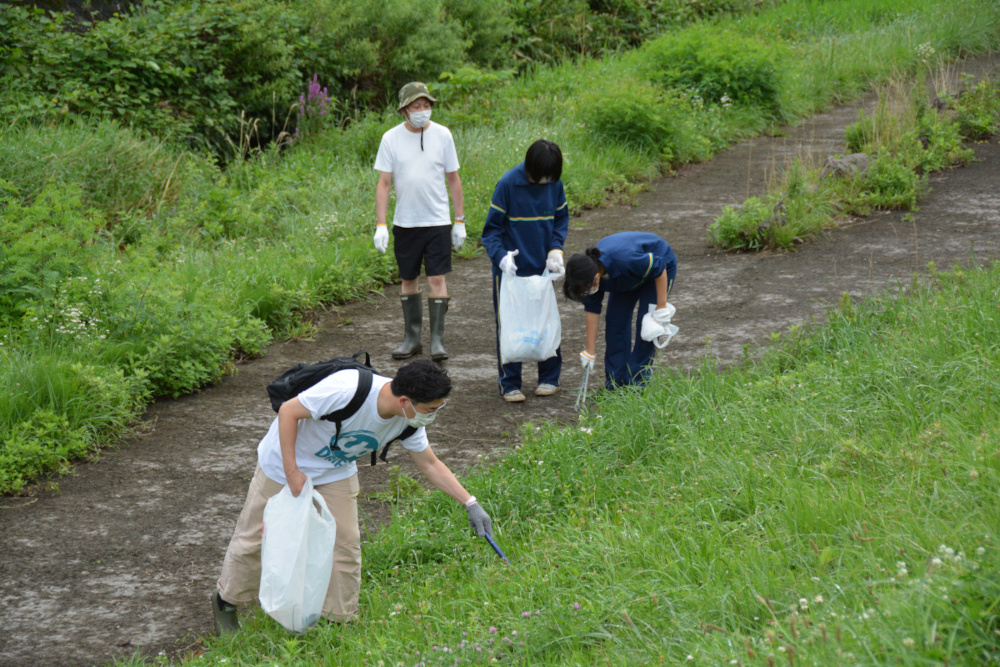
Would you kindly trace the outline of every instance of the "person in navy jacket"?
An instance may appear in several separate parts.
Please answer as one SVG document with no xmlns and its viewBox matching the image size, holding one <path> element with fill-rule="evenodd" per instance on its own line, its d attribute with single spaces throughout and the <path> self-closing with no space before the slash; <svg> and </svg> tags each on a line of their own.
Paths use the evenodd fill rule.
<svg viewBox="0 0 1000 667">
<path fill-rule="evenodd" d="M 605 361 L 606 387 L 611 388 L 632 385 L 645 385 L 650 375 L 655 349 L 653 342 L 642 339 L 640 334 L 642 319 L 649 311 L 649 304 L 657 304 L 653 317 L 668 322 L 667 299 L 676 275 L 677 259 L 669 244 L 657 235 L 644 232 L 621 232 L 603 238 L 582 254 L 574 254 L 567 263 L 564 293 L 569 298 L 583 303 L 586 314 L 586 348 L 581 354 L 581 361 L 585 369 L 592 370 L 596 356 L 596 339 L 604 295 L 609 294 L 605 321 L 606 339 Z M 634 343 L 632 331 L 633 318 L 635 322 Z"/>
<path fill-rule="evenodd" d="M 496 316 L 500 286 L 503 276 L 540 276 L 546 268 L 552 273 L 564 273 L 563 247 L 568 230 L 568 207 L 561 179 L 562 155 L 558 146 L 551 141 L 538 140 L 528 148 L 524 162 L 506 172 L 496 185 L 482 233 L 482 242 L 492 262 L 494 311 Z M 497 318 L 497 350 L 500 393 L 507 402 L 523 402 L 521 363 L 501 364 L 499 345 L 499 322 Z M 560 348 L 555 356 L 538 363 L 538 384 L 534 394 L 541 396 L 552 395 L 558 391 L 562 360 Z"/>
</svg>

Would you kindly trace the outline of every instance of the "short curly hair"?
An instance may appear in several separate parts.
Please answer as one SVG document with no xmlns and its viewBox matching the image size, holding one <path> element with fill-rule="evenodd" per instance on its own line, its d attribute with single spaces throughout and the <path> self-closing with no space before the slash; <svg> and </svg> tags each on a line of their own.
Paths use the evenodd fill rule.
<svg viewBox="0 0 1000 667">
<path fill-rule="evenodd" d="M 450 392 L 452 388 L 452 382 L 445 369 L 431 360 L 423 359 L 415 361 L 400 368 L 391 383 L 391 391 L 395 397 L 407 396 L 413 403 L 427 403 L 445 398 Z"/>
</svg>

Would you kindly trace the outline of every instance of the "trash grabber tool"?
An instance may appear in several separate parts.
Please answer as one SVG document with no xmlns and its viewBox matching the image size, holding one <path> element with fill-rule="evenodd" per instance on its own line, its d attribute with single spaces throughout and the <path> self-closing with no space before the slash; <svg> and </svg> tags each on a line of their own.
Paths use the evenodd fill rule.
<svg viewBox="0 0 1000 667">
<path fill-rule="evenodd" d="M 507 565 L 511 565 L 510 561 L 499 547 L 492 538 L 489 533 L 483 535 L 490 545 L 499 556 Z"/>
<path fill-rule="evenodd" d="M 585 404 L 588 388 L 590 369 L 585 367 L 583 377 L 575 405 L 575 409 L 578 413 Z"/>
</svg>

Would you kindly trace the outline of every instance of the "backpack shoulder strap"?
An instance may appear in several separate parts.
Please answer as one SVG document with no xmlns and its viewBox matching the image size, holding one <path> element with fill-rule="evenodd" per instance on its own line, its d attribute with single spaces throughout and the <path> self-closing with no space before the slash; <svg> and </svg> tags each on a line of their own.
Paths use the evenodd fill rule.
<svg viewBox="0 0 1000 667">
<path fill-rule="evenodd" d="M 416 432 L 417 428 L 409 425 L 407 425 L 400 434 L 389 441 L 383 448 L 381 454 L 376 457 L 376 451 L 372 451 L 371 456 L 371 466 L 377 466 L 377 459 L 381 459 L 383 462 L 387 462 L 387 453 L 392 443 L 398 440 L 402 441 L 412 436 Z"/>
<path fill-rule="evenodd" d="M 363 368 L 357 368 L 359 375 L 358 385 L 355 394 L 346 406 L 322 416 L 321 419 L 329 421 L 340 422 L 350 417 L 358 411 L 367 398 L 372 386 L 373 380 L 373 371 Z"/>
<path fill-rule="evenodd" d="M 336 430 L 333 446 L 336 447 L 341 428 L 341 423 L 355 414 L 365 402 L 371 389 L 373 381 L 373 371 L 363 368 L 358 368 L 359 380 L 355 394 L 346 406 L 337 410 L 322 416 L 321 419 L 335 422 Z"/>
</svg>

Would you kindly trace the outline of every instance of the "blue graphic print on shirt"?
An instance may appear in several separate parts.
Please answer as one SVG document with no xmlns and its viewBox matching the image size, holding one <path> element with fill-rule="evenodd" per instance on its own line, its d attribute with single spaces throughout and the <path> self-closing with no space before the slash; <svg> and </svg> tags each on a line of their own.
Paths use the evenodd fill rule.
<svg viewBox="0 0 1000 667">
<path fill-rule="evenodd" d="M 345 465 L 362 457 L 369 453 L 378 449 L 379 443 L 372 431 L 364 430 L 342 432 L 338 439 L 335 437 L 331 438 L 329 446 L 324 447 L 315 453 L 315 456 L 332 463 L 334 467 Z"/>
</svg>

